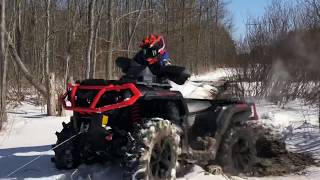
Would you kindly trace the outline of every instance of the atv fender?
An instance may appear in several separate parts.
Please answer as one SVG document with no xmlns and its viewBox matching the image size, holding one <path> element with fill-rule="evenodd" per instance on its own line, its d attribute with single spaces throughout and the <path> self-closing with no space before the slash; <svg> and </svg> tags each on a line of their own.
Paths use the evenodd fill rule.
<svg viewBox="0 0 320 180">
<path fill-rule="evenodd" d="M 207 147 L 204 148 L 206 149 L 197 150 L 190 148 L 189 151 L 191 156 L 190 156 L 193 161 L 201 162 L 203 163 L 215 160 L 216 156 L 224 135 L 230 125 L 235 123 L 239 123 L 244 120 L 248 120 L 249 115 L 250 117 L 251 111 L 249 105 L 245 104 L 231 104 L 233 105 L 229 105 L 223 106 L 221 107 L 216 119 L 216 131 L 213 136 L 207 136 L 201 137 L 203 141 L 206 141 Z M 211 122 L 215 120 L 211 117 L 209 117 L 205 120 L 210 121 L 206 124 L 212 124 Z M 209 128 L 207 127 L 202 127 L 205 128 Z"/>
<path fill-rule="evenodd" d="M 217 151 L 219 146 L 220 146 L 222 139 L 228 128 L 232 124 L 239 124 L 242 122 L 240 121 L 248 120 L 251 114 L 251 109 L 249 105 L 245 104 L 237 104 L 233 105 L 230 105 L 222 108 L 222 109 L 218 116 L 217 121 L 217 131 L 215 136 L 216 144 L 216 151 Z M 214 155 L 214 160 L 215 158 L 216 152 Z"/>
</svg>

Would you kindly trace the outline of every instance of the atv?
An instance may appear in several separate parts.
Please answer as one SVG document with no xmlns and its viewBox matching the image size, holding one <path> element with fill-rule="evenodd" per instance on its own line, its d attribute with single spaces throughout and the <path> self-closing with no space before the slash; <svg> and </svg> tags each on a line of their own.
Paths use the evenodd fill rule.
<svg viewBox="0 0 320 180">
<path fill-rule="evenodd" d="M 61 132 L 57 132 L 57 141 L 54 146 L 55 156 L 52 160 L 58 169 L 69 169 L 74 168 L 83 163 L 87 164 L 100 162 L 102 163 L 118 159 L 124 170 L 124 179 L 175 179 L 178 172 L 187 164 L 197 164 L 201 166 L 205 166 L 213 163 L 222 166 L 224 171 L 239 172 L 248 169 L 253 162 L 256 154 L 251 128 L 246 126 L 246 122 L 252 118 L 252 104 L 232 98 L 227 98 L 221 93 L 216 94 L 213 99 L 185 99 L 179 91 L 172 91 L 168 79 L 178 84 L 183 84 L 190 76 L 183 67 L 175 66 L 166 66 L 163 70 L 161 75 L 154 75 L 147 66 L 142 66 L 127 58 L 118 58 L 116 62 L 125 74 L 118 80 L 112 80 L 90 79 L 68 85 L 67 91 L 62 99 L 65 109 L 74 111 L 69 123 L 63 123 L 63 128 Z M 227 83 L 222 83 L 219 90 L 224 91 Z"/>
</svg>

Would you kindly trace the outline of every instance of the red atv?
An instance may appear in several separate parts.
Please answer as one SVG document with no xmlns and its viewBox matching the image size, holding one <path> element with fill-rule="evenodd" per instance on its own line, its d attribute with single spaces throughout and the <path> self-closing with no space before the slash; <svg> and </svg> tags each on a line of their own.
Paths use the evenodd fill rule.
<svg viewBox="0 0 320 180">
<path fill-rule="evenodd" d="M 62 169 L 74 168 L 83 163 L 107 162 L 116 159 L 121 159 L 121 166 L 124 166 L 124 179 L 175 179 L 176 174 L 185 163 L 195 163 L 203 166 L 213 163 L 219 164 L 226 170 L 236 172 L 249 168 L 255 157 L 255 150 L 251 131 L 245 125 L 252 115 L 251 107 L 248 103 L 230 98 L 224 98 L 223 93 L 219 94 L 212 100 L 185 99 L 179 91 L 170 91 L 169 79 L 179 84 L 183 84 L 189 76 L 182 67 L 168 66 L 164 68 L 162 76 L 154 76 L 147 67 L 139 65 L 130 59 L 119 58 L 116 62 L 125 74 L 120 80 L 107 80 L 91 79 L 69 85 L 63 100 L 66 109 L 75 112 L 69 123 L 63 123 L 63 130 L 56 133 L 58 139 L 56 144 L 54 161 L 57 168 Z M 226 83 L 219 87 L 221 92 L 226 88 Z"/>
</svg>

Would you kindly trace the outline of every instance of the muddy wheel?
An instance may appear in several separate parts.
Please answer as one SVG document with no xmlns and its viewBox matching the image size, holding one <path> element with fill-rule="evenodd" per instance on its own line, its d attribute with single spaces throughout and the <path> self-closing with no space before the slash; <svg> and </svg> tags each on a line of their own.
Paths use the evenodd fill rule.
<svg viewBox="0 0 320 180">
<path fill-rule="evenodd" d="M 137 124 L 134 131 L 132 135 L 135 142 L 127 146 L 128 151 L 125 156 L 124 163 L 125 168 L 124 179 L 146 179 L 150 180 L 165 179 L 175 179 L 176 177 L 177 160 L 179 155 L 181 151 L 179 146 L 180 142 L 180 138 L 177 127 L 169 121 L 158 118 L 153 118 L 143 121 L 145 123 Z"/>
<path fill-rule="evenodd" d="M 247 127 L 231 127 L 226 133 L 223 140 L 218 153 L 217 158 L 218 162 L 222 167 L 225 172 L 235 175 L 241 172 L 247 172 L 252 166 L 256 160 L 256 153 L 254 139 L 251 128 Z"/>
<path fill-rule="evenodd" d="M 58 169 L 69 169 L 74 168 L 79 165 L 79 154 L 75 146 L 75 138 L 60 145 L 59 144 L 67 140 L 76 134 L 76 130 L 74 129 L 73 122 L 73 117 L 71 117 L 70 122 L 66 124 L 67 123 L 62 122 L 63 128 L 61 132 L 56 132 L 57 140 L 56 144 L 54 146 L 53 144 L 55 155 L 53 159 L 52 157 L 52 160 L 55 164 Z"/>
</svg>

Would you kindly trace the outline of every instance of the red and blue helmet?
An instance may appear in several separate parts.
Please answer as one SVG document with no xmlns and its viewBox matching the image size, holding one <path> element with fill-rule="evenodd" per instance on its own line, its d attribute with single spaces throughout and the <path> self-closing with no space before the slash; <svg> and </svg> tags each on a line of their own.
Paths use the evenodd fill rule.
<svg viewBox="0 0 320 180">
<path fill-rule="evenodd" d="M 146 36 L 143 40 L 141 45 L 140 46 L 142 49 L 146 58 L 152 58 L 164 53 L 165 44 L 164 40 L 162 36 L 158 35 L 151 34 L 151 35 Z"/>
</svg>

